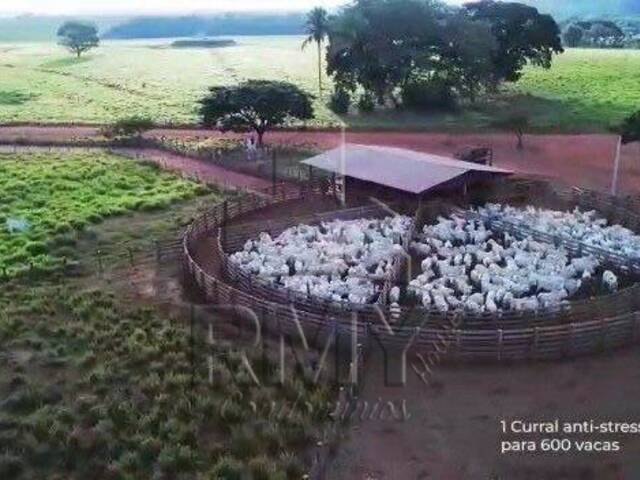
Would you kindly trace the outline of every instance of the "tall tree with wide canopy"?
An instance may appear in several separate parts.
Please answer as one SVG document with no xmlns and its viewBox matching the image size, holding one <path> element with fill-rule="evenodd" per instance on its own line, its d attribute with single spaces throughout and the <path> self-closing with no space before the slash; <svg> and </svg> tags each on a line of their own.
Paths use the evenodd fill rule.
<svg viewBox="0 0 640 480">
<path fill-rule="evenodd" d="M 201 100 L 200 114 L 204 125 L 219 128 L 223 131 L 237 131 L 254 130 L 258 136 L 258 145 L 262 146 L 265 132 L 271 128 L 281 125 L 292 119 L 306 120 L 313 118 L 312 96 L 290 83 L 277 81 L 255 80 L 249 80 L 237 85 L 212 87 L 209 94 Z"/>
<path fill-rule="evenodd" d="M 339 87 L 353 91 L 359 86 L 376 96 L 380 104 L 392 93 L 393 89 L 408 80 L 417 60 L 418 55 L 424 54 L 423 59 L 429 60 L 428 48 L 436 42 L 437 34 L 435 3 L 427 0 L 357 0 L 342 11 L 334 20 L 330 31 L 327 69 Z"/>
<path fill-rule="evenodd" d="M 376 97 L 379 103 L 395 99 L 395 94 L 409 85 L 413 88 L 417 84 L 437 83 L 456 90 L 458 94 L 465 96 L 474 92 L 488 78 L 494 41 L 487 24 L 472 21 L 464 14 L 457 12 L 434 0 L 356 0 L 333 19 L 330 31 L 327 59 L 327 70 L 339 89 L 354 91 L 359 87 Z"/>
<path fill-rule="evenodd" d="M 98 31 L 95 25 L 88 23 L 73 21 L 68 21 L 59 27 L 57 34 L 59 38 L 59 44 L 67 48 L 79 57 L 85 52 L 99 45 Z"/>
<path fill-rule="evenodd" d="M 315 42 L 317 46 L 318 64 L 318 75 L 319 95 L 322 96 L 322 46 L 325 39 L 329 33 L 329 18 L 328 13 L 324 8 L 316 7 L 308 13 L 305 25 L 305 29 L 308 36 L 304 41 L 302 45 L 303 50 L 311 43 Z"/>
<path fill-rule="evenodd" d="M 493 0 L 483 0 L 466 4 L 464 8 L 474 20 L 487 22 L 491 25 L 491 29 L 498 43 L 498 47 L 493 56 L 496 84 L 503 81 L 517 81 L 521 77 L 523 67 L 528 63 L 548 69 L 551 65 L 553 55 L 564 52 L 562 45 L 559 27 L 553 18 L 549 15 L 540 14 L 537 9 L 520 3 L 504 2 L 497 2 Z"/>
</svg>

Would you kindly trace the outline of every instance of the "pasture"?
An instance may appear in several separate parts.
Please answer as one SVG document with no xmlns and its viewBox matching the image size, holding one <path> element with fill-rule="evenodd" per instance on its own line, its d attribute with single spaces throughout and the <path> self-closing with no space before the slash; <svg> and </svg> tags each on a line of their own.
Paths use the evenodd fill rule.
<svg viewBox="0 0 640 480">
<path fill-rule="evenodd" d="M 148 115 L 159 123 L 182 124 L 197 122 L 197 102 L 210 86 L 236 83 L 249 78 L 279 79 L 295 83 L 317 95 L 317 71 L 315 49 L 300 50 L 301 36 L 278 37 L 236 37 L 237 45 L 219 48 L 170 48 L 171 40 L 104 42 L 101 47 L 78 59 L 53 43 L 0 44 L 0 122 L 76 122 L 105 123 L 130 114 Z M 527 111 L 531 116 L 534 128 L 539 131 L 587 132 L 604 130 L 633 111 L 640 102 L 640 90 L 635 87 L 640 77 L 640 51 L 622 50 L 586 50 L 572 49 L 556 58 L 550 71 L 528 68 L 519 83 L 506 86 L 496 95 L 465 106 L 456 112 L 432 112 L 380 111 L 365 115 L 351 114 L 340 119 L 325 106 L 328 95 L 315 101 L 316 119 L 309 124 L 316 127 L 337 126 L 342 121 L 353 128 L 414 128 L 457 131 L 490 128 L 493 122 L 515 112 Z"/>
<path fill-rule="evenodd" d="M 168 207 L 169 203 L 194 197 L 205 190 L 200 185 L 180 179 L 153 166 L 141 165 L 123 158 L 103 153 L 94 152 L 65 154 L 0 154 L 0 256 L 0 274 L 9 276 L 28 269 L 49 270 L 60 266 L 63 259 L 71 261 L 75 255 L 74 246 L 77 236 L 76 232 L 101 222 L 104 218 L 136 210 L 154 210 Z"/>
<path fill-rule="evenodd" d="M 178 232 L 203 210 L 220 201 L 225 194 L 149 165 L 107 153 L 73 151 L 57 153 L 0 154 L 0 263 L 9 273 L 0 277 L 0 478 L 243 478 L 248 471 L 256 478 L 279 480 L 300 478 L 310 465 L 309 449 L 322 437 L 333 391 L 322 382 L 314 385 L 307 376 L 291 372 L 284 384 L 276 388 L 276 364 L 260 352 L 248 356 L 265 385 L 257 386 L 242 366 L 243 356 L 220 338 L 214 346 L 207 343 L 204 327 L 189 327 L 190 306 L 175 285 L 181 265 L 171 248 Z M 273 413 L 272 403 L 289 407 L 299 401 L 310 408 L 288 410 L 280 417 Z M 159 242 L 167 246 L 161 258 L 153 249 Z M 27 264 L 34 264 L 28 275 L 17 275 Z M 62 269 L 61 258 L 70 260 Z"/>
</svg>

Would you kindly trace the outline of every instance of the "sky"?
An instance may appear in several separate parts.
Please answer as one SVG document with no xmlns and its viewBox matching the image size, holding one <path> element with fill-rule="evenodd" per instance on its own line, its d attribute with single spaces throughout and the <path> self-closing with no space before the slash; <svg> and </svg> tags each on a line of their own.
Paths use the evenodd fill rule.
<svg viewBox="0 0 640 480">
<path fill-rule="evenodd" d="M 187 14 L 196 12 L 215 11 L 281 10 L 307 10 L 315 6 L 323 6 L 328 9 L 344 4 L 346 0 L 97 0 L 0 0 L 0 14 L 18 14 L 27 13 L 53 15 L 66 14 L 104 14 L 104 15 L 125 13 L 144 14 L 158 13 L 167 14 Z M 450 3 L 461 3 L 462 0 L 446 0 Z"/>
</svg>

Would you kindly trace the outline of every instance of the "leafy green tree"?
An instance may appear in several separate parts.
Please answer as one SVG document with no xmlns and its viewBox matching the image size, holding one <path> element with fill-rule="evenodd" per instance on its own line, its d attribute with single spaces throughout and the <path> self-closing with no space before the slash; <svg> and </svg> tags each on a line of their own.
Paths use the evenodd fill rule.
<svg viewBox="0 0 640 480">
<path fill-rule="evenodd" d="M 337 89 L 331 96 L 329 103 L 329 107 L 334 113 L 339 114 L 347 114 L 351 103 L 351 97 L 349 93 L 343 89 Z"/>
<path fill-rule="evenodd" d="M 437 38 L 436 7 L 429 2 L 422 0 L 357 0 L 333 19 L 329 37 L 329 44 L 327 60 L 327 71 L 333 78 L 338 87 L 354 93 L 359 87 L 375 96 L 379 103 L 384 103 L 386 98 L 391 97 L 395 89 L 407 81 L 416 67 L 417 57 L 435 43 Z"/>
<path fill-rule="evenodd" d="M 76 21 L 68 21 L 58 28 L 57 35 L 59 39 L 59 44 L 67 48 L 79 58 L 81 54 L 99 45 L 98 31 L 95 25 Z"/>
<path fill-rule="evenodd" d="M 529 117 L 525 114 L 514 114 L 493 123 L 493 125 L 496 128 L 513 132 L 516 135 L 517 141 L 516 149 L 520 150 L 524 150 L 524 136 L 531 125 Z"/>
<path fill-rule="evenodd" d="M 488 25 L 471 19 L 464 13 L 453 10 L 434 0 L 356 0 L 332 20 L 329 36 L 329 45 L 327 59 L 327 71 L 332 77 L 338 89 L 354 92 L 359 88 L 373 95 L 380 105 L 390 100 L 398 103 L 398 93 L 405 98 L 417 98 L 417 89 L 445 85 L 451 96 L 471 97 L 492 79 L 492 53 L 495 47 L 495 41 Z"/>
<path fill-rule="evenodd" d="M 620 135 L 622 139 L 622 143 L 625 144 L 636 142 L 640 142 L 640 110 L 631 115 L 622 123 L 618 129 Z"/>
<path fill-rule="evenodd" d="M 437 56 L 419 62 L 417 72 L 424 77 L 425 67 L 431 74 L 432 78 L 449 87 L 448 97 L 455 102 L 455 97 L 460 97 L 474 101 L 481 89 L 488 87 L 493 88 L 494 71 L 493 56 L 497 48 L 497 44 L 489 26 L 485 23 L 472 20 L 466 15 L 460 13 L 447 16 L 445 20 L 440 22 L 441 29 L 436 44 Z M 414 78 L 416 74 L 412 74 L 410 78 Z"/>
<path fill-rule="evenodd" d="M 149 118 L 138 116 L 130 116 L 132 117 L 123 118 L 116 121 L 102 130 L 103 135 L 108 138 L 127 137 L 140 137 L 143 133 L 152 129 L 155 127 L 154 122 Z"/>
<path fill-rule="evenodd" d="M 585 33 L 586 40 L 591 45 L 602 48 L 621 48 L 624 46 L 625 34 L 615 22 L 606 20 L 597 20 L 590 22 L 583 22 L 584 25 L 591 25 Z"/>
<path fill-rule="evenodd" d="M 517 81 L 521 77 L 523 67 L 528 63 L 547 69 L 551 67 L 553 55 L 564 51 L 562 46 L 559 27 L 553 18 L 549 15 L 540 14 L 537 9 L 520 3 L 500 2 L 489 0 L 482 0 L 477 2 L 466 4 L 464 8 L 473 19 L 489 23 L 493 34 L 497 41 L 498 47 L 493 56 L 496 84 L 505 81 Z"/>
<path fill-rule="evenodd" d="M 322 96 L 322 49 L 323 43 L 329 32 L 329 17 L 327 12 L 324 8 L 316 7 L 308 13 L 305 25 L 306 32 L 308 36 L 304 41 L 302 45 L 303 50 L 311 43 L 315 42 L 317 46 L 319 95 Z"/>
<path fill-rule="evenodd" d="M 305 120 L 313 118 L 313 108 L 312 103 L 313 97 L 296 86 L 287 82 L 259 80 L 249 80 L 238 85 L 232 86 L 222 86 L 210 88 L 210 93 L 200 101 L 200 113 L 204 125 L 219 128 L 223 131 L 237 131 L 254 130 L 258 136 L 258 145 L 262 146 L 265 132 L 269 129 L 283 124 L 293 119 Z"/>
<path fill-rule="evenodd" d="M 365 113 L 370 113 L 374 111 L 375 107 L 375 100 L 369 92 L 364 92 L 358 100 L 357 105 L 360 112 Z"/>
<path fill-rule="evenodd" d="M 563 34 L 563 39 L 566 46 L 573 48 L 577 47 L 580 45 L 584 35 L 584 31 L 578 25 L 571 24 L 567 28 Z"/>
</svg>

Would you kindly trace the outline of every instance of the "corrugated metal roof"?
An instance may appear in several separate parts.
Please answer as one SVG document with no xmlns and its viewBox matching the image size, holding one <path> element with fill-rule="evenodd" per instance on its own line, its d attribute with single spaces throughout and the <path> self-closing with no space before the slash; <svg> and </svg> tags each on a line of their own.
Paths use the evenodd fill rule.
<svg viewBox="0 0 640 480">
<path fill-rule="evenodd" d="M 412 193 L 421 193 L 453 179 L 470 171 L 474 171 L 501 174 L 511 174 L 511 171 L 493 167 L 461 161 L 451 158 L 398 148 L 352 144 L 347 145 L 328 151 L 304 161 L 302 163 L 327 171 L 383 185 Z"/>
</svg>

